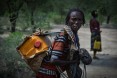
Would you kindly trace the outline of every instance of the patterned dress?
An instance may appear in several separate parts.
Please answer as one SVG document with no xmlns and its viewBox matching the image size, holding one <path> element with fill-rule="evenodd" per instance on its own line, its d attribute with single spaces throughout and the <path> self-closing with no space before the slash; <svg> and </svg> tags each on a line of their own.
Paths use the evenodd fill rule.
<svg viewBox="0 0 117 78">
<path fill-rule="evenodd" d="M 44 58 L 43 62 L 42 63 L 41 68 L 39 70 L 38 75 L 37 73 L 36 78 L 60 78 L 60 75 L 56 67 L 57 63 L 56 65 L 49 62 L 47 61 L 53 60 L 54 61 L 55 60 L 59 60 L 57 59 L 62 60 L 67 60 L 68 54 L 69 54 L 70 46 L 70 42 L 68 38 L 68 35 L 63 32 L 62 32 L 56 36 L 53 43 L 52 47 L 50 47 L 49 52 L 50 57 L 49 60 L 48 60 L 48 56 Z M 61 67 L 62 71 L 64 71 L 66 69 L 67 65 L 58 65 Z"/>
</svg>

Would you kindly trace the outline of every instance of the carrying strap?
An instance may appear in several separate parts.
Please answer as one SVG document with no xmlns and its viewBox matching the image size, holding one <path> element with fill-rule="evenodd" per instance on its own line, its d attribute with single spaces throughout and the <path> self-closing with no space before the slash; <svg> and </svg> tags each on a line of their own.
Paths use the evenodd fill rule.
<svg viewBox="0 0 117 78">
<path fill-rule="evenodd" d="M 65 26 L 64 28 L 64 32 L 68 34 L 71 39 L 72 43 L 71 48 L 75 50 L 79 50 L 80 52 L 80 48 L 78 44 L 76 44 L 75 37 L 75 36 L 70 27 L 69 26 Z M 56 67 L 58 71 L 61 75 L 63 78 L 69 78 L 64 72 L 63 74 L 62 68 L 61 70 L 60 66 L 56 66 Z M 84 71 L 82 75 L 82 78 L 86 78 L 86 66 L 84 64 L 84 70 L 82 71 Z M 74 53 L 70 52 L 70 57 L 71 55 L 70 60 L 74 59 L 73 58 L 73 54 Z M 51 53 L 52 53 L 53 48 L 52 46 Z M 77 41 L 78 41 L 78 40 L 77 39 Z M 53 43 L 53 45 L 54 45 L 54 44 Z"/>
<path fill-rule="evenodd" d="M 61 75 L 63 78 L 70 78 L 64 73 L 63 72 L 60 67 L 61 66 L 56 66 L 56 67 L 58 71 Z"/>
<path fill-rule="evenodd" d="M 69 26 L 65 26 L 64 29 L 66 33 L 67 31 L 67 33 L 70 37 L 73 43 L 72 46 L 74 46 L 70 48 L 72 48 L 79 51 L 80 53 L 80 46 L 78 44 L 74 44 L 78 42 L 75 42 L 79 40 L 74 41 L 76 40 L 74 40 L 76 36 L 74 35 L 70 27 Z M 81 77 L 83 78 L 87 78 L 86 67 L 85 63 L 84 66 L 83 72 Z M 72 53 L 71 57 L 72 56 L 71 60 L 70 58 L 71 61 L 73 57 L 73 53 L 70 52 L 71 55 Z"/>
<path fill-rule="evenodd" d="M 75 50 L 79 50 L 79 47 L 77 43 L 76 45 L 76 41 L 77 41 L 79 40 L 75 40 L 75 36 L 70 27 L 66 26 L 64 28 L 64 33 L 67 33 L 69 36 L 72 42 L 71 48 Z M 66 74 L 65 75 L 59 66 L 56 66 L 56 67 L 59 72 L 60 74 L 61 72 L 61 76 L 64 78 L 69 78 Z M 70 51 L 69 58 L 69 60 L 72 60 L 73 58 L 74 53 Z M 77 37 L 77 39 L 78 39 L 78 38 Z"/>
<path fill-rule="evenodd" d="M 75 37 L 76 37 L 69 26 L 66 26 L 64 27 L 64 30 L 69 36 L 71 38 L 71 41 L 72 41 L 72 46 L 74 46 L 74 48 L 75 50 L 79 50 L 79 45 L 75 43 L 78 43 L 76 42 L 76 38 Z M 76 33 L 77 36 L 77 33 Z M 78 39 L 78 38 L 77 39 Z M 78 41 L 78 40 L 77 40 Z"/>
<path fill-rule="evenodd" d="M 76 39 L 75 37 L 77 36 L 77 33 L 76 33 L 76 36 L 74 34 L 69 26 L 66 26 L 64 27 L 64 32 L 66 32 L 69 36 L 71 38 L 71 41 L 72 41 L 71 49 L 78 50 L 79 51 L 80 50 L 80 46 L 78 44 L 80 43 L 78 42 L 78 37 L 77 37 L 77 40 Z M 73 55 L 74 53 L 73 52 L 70 52 L 70 60 L 72 60 L 73 59 Z M 76 41 L 77 41 L 77 42 Z"/>
<path fill-rule="evenodd" d="M 87 78 L 86 66 L 84 63 L 84 67 L 83 72 L 81 78 Z"/>
</svg>

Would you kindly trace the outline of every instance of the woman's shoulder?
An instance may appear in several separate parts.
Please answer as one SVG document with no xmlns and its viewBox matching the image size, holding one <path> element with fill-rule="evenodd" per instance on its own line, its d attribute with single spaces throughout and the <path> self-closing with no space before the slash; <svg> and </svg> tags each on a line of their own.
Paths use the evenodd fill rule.
<svg viewBox="0 0 117 78">
<path fill-rule="evenodd" d="M 68 35 L 64 28 L 63 27 L 60 31 L 60 34 L 58 35 L 63 36 Z"/>
</svg>

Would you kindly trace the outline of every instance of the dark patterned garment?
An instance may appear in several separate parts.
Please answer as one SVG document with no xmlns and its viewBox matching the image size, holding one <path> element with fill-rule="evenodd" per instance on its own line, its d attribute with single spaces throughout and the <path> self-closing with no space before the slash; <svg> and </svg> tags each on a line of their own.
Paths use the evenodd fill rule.
<svg viewBox="0 0 117 78">
<path fill-rule="evenodd" d="M 68 74 L 73 74 L 74 77 L 75 75 L 75 78 L 81 78 L 82 72 L 82 71 L 79 65 L 80 64 L 80 60 L 85 64 L 87 65 L 91 63 L 91 58 L 89 54 L 85 52 L 85 49 L 82 49 L 80 52 L 80 50 L 79 46 L 80 48 L 79 39 L 77 34 L 78 33 L 74 34 L 70 31 L 72 30 L 67 27 L 68 28 L 64 29 L 68 31 L 63 31 L 59 34 L 58 34 L 54 40 L 53 45 L 52 43 L 52 47 L 49 48 L 49 52 L 47 57 L 45 57 L 39 70 L 39 71 L 36 76 L 38 78 L 60 78 L 60 73 L 57 68 L 59 66 L 63 72 L 64 70 L 65 72 L 65 69 Z M 76 60 L 77 58 L 77 63 L 72 64 L 68 65 L 62 64 L 63 65 L 58 64 L 60 65 L 56 64 L 53 64 L 48 61 L 52 60 L 51 61 L 63 60 L 65 61 Z M 71 55 L 69 54 L 73 54 L 72 58 L 73 57 L 71 60 L 71 56 Z M 74 47 L 78 46 L 77 47 L 77 48 Z M 71 70 L 70 71 L 70 72 L 67 71 Z"/>
<path fill-rule="evenodd" d="M 95 32 L 99 32 L 100 30 L 100 25 L 98 21 L 94 18 L 90 20 L 90 29 L 91 33 Z"/>
<path fill-rule="evenodd" d="M 44 58 L 44 62 L 43 60 L 40 70 L 39 68 L 39 73 L 37 74 L 37 78 L 60 78 L 59 75 L 61 74 L 59 74 L 57 69 L 55 65 L 51 63 L 47 62 L 50 60 L 59 60 L 57 59 L 63 60 L 67 60 L 70 48 L 70 42 L 68 38 L 68 34 L 65 34 L 64 32 L 60 32 L 62 33 L 58 34 L 54 40 L 53 45 L 52 43 L 52 47 L 50 47 L 49 51 L 49 55 L 51 55 L 51 57 L 48 61 L 48 56 Z M 63 71 L 65 70 L 67 66 L 66 65 L 62 65 L 60 66 Z M 44 76 L 41 74 L 46 74 Z"/>
</svg>

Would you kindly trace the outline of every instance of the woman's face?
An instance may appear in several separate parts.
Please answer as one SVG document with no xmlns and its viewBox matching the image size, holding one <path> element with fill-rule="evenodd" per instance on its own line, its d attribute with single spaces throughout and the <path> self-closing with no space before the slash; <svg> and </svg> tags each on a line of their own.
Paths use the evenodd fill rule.
<svg viewBox="0 0 117 78">
<path fill-rule="evenodd" d="M 72 12 L 71 12 L 69 21 L 69 25 L 73 31 L 73 32 L 77 32 L 80 28 L 83 23 L 83 16 L 80 12 L 74 11 Z"/>
</svg>

